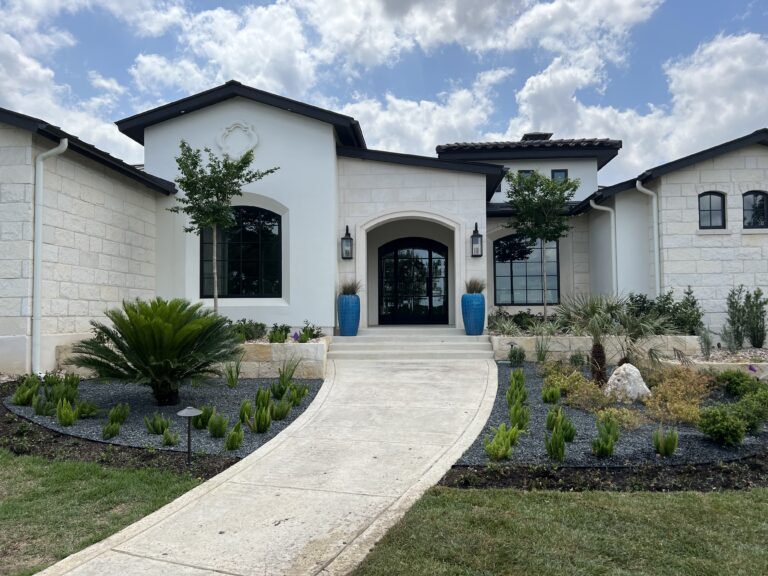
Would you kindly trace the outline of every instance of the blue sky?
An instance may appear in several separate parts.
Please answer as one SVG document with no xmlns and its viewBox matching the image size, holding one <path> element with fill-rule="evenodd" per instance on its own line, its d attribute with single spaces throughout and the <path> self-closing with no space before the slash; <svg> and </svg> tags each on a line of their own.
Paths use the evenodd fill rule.
<svg viewBox="0 0 768 576">
<path fill-rule="evenodd" d="M 516 139 L 526 130 L 549 130 L 561 137 L 610 137 L 624 140 L 623 153 L 600 174 L 603 185 L 633 176 L 647 167 L 768 125 L 768 35 L 768 2 L 751 0 L 710 1 L 694 0 L 488 0 L 480 5 L 474 0 L 289 0 L 217 3 L 187 0 L 0 0 L 0 106 L 42 117 L 129 161 L 141 161 L 142 149 L 116 131 L 112 121 L 234 78 L 247 84 L 350 114 L 359 119 L 371 147 L 433 155 L 435 144 L 467 140 Z"/>
</svg>

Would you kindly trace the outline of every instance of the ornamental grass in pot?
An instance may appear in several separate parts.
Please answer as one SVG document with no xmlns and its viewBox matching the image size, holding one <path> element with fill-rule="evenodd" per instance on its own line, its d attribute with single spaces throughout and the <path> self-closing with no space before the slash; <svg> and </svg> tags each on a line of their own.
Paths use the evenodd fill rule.
<svg viewBox="0 0 768 576">
<path fill-rule="evenodd" d="M 480 335 L 484 332 L 485 314 L 485 298 L 483 292 L 486 286 L 485 280 L 474 278 L 467 281 L 465 285 L 466 293 L 462 295 L 461 304 L 462 314 L 466 335 Z"/>
<path fill-rule="evenodd" d="M 360 301 L 358 293 L 360 286 L 360 282 L 351 280 L 342 283 L 337 301 L 339 328 L 339 332 L 340 336 L 356 336 L 358 332 L 360 317 Z"/>
</svg>

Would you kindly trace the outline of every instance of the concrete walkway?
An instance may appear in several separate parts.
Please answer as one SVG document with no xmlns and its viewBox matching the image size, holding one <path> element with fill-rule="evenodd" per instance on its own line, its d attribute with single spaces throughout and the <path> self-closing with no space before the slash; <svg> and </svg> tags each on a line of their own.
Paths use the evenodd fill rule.
<svg viewBox="0 0 768 576">
<path fill-rule="evenodd" d="M 331 360 L 327 379 L 312 405 L 282 433 L 247 458 L 149 516 L 109 538 L 62 561 L 42 573 L 48 575 L 141 575 L 146 576 L 231 574 L 240 575 L 332 575 L 348 573 L 427 488 L 436 483 L 478 435 L 490 413 L 496 393 L 497 371 L 495 363 L 488 360 L 393 361 Z"/>
</svg>

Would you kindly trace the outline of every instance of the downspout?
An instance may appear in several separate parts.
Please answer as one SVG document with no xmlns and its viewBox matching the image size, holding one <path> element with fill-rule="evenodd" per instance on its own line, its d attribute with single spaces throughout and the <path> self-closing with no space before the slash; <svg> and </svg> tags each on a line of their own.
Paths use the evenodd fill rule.
<svg viewBox="0 0 768 576">
<path fill-rule="evenodd" d="M 659 240 L 659 227 L 658 204 L 658 197 L 657 193 L 643 186 L 639 178 L 635 184 L 637 190 L 643 194 L 651 197 L 652 205 L 653 244 L 654 260 L 655 288 L 655 296 L 658 297 L 661 293 L 660 259 Z"/>
<path fill-rule="evenodd" d="M 55 148 L 37 155 L 35 163 L 34 217 L 33 248 L 33 282 L 32 305 L 32 373 L 41 374 L 40 365 L 41 331 L 42 265 L 43 224 L 44 162 L 47 158 L 62 154 L 68 147 L 68 138 L 63 138 Z"/>
<path fill-rule="evenodd" d="M 613 295 L 618 295 L 618 282 L 617 259 L 616 234 L 616 226 L 615 211 L 613 208 L 596 204 L 594 200 L 590 198 L 590 206 L 594 209 L 600 211 L 608 212 L 610 220 L 611 250 L 612 274 L 612 289 Z"/>
</svg>

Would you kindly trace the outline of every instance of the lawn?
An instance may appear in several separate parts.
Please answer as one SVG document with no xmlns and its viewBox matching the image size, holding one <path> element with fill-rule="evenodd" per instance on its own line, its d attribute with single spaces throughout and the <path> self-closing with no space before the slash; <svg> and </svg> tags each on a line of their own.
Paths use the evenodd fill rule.
<svg viewBox="0 0 768 576">
<path fill-rule="evenodd" d="M 197 485 L 200 481 L 190 476 L 150 468 L 140 469 L 109 467 L 94 463 L 57 461 L 31 456 L 15 456 L 6 450 L 0 449 L 0 572 L 4 575 L 31 574 L 70 554 L 104 538 L 157 509 Z"/>
<path fill-rule="evenodd" d="M 358 576 L 445 576 L 626 575 L 672 576 L 745 575 L 768 574 L 768 515 L 768 489 L 710 493 L 688 492 L 667 493 L 549 492 L 524 492 L 510 489 L 468 490 L 439 487 L 429 491 L 383 539 L 354 574 Z"/>
</svg>

